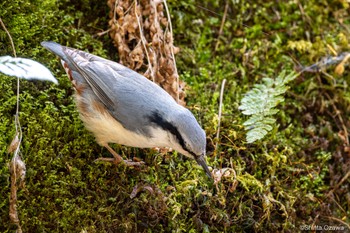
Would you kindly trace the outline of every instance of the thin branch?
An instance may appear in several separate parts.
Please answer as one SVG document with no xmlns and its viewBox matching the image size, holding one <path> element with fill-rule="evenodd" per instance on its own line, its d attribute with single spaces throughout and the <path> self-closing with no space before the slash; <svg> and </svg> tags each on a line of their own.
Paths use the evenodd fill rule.
<svg viewBox="0 0 350 233">
<path fill-rule="evenodd" d="M 222 34 L 224 25 L 226 20 L 228 8 L 229 6 L 228 1 L 226 1 L 226 3 L 224 11 L 224 15 L 223 15 L 219 31 L 217 41 L 215 46 L 215 50 L 213 51 L 217 51 L 219 44 L 219 38 Z"/>
<path fill-rule="evenodd" d="M 98 36 L 102 36 L 110 32 L 112 30 L 110 29 L 103 31 L 96 34 Z"/>
<path fill-rule="evenodd" d="M 169 10 L 167 4 L 166 0 L 162 0 L 164 1 L 164 4 L 167 14 L 168 21 L 170 30 L 171 38 L 171 42 L 170 46 L 171 50 L 171 55 L 174 63 L 174 67 L 176 75 L 177 89 L 177 101 L 179 104 L 179 87 L 180 85 L 179 80 L 179 76 L 178 74 L 176 62 L 174 54 L 173 36 L 173 33 L 171 19 Z"/>
<path fill-rule="evenodd" d="M 304 67 L 303 66 L 299 67 L 300 71 L 300 73 L 307 72 L 314 73 L 319 72 L 328 67 L 332 65 L 338 64 L 338 65 L 343 62 L 343 64 L 348 60 L 350 56 L 350 52 L 343 52 L 337 56 L 328 56 L 320 59 L 320 61 L 310 66 Z"/>
<path fill-rule="evenodd" d="M 333 220 L 340 223 L 344 225 L 350 230 L 350 225 L 344 221 L 340 219 L 330 216 L 320 216 L 326 218 L 327 218 L 331 220 Z"/>
<path fill-rule="evenodd" d="M 349 170 L 343 178 L 342 178 L 340 182 L 336 184 L 333 190 L 335 190 L 343 183 L 350 177 L 350 172 Z"/>
<path fill-rule="evenodd" d="M 11 36 L 9 32 L 6 27 L 1 18 L 0 19 L 0 23 L 3 28 L 7 34 L 10 40 L 13 51 L 14 57 L 17 57 L 15 48 L 12 37 Z"/>
<path fill-rule="evenodd" d="M 17 205 L 17 192 L 18 188 L 17 184 L 18 176 L 20 177 L 22 182 L 23 182 L 25 175 L 25 165 L 19 156 L 20 152 L 20 147 L 22 139 L 22 134 L 21 127 L 19 119 L 19 100 L 20 82 L 18 76 L 17 81 L 17 93 L 15 121 L 16 134 L 14 138 L 11 143 L 10 147 L 12 145 L 17 148 L 13 151 L 14 148 L 9 148 L 14 152 L 14 154 L 11 160 L 10 165 L 11 188 L 10 195 L 10 200 L 9 213 L 10 219 L 13 223 L 17 225 L 17 231 L 15 232 L 21 233 L 22 231 L 20 223 L 18 216 Z M 7 29 L 1 18 L 0 19 L 0 23 L 3 28 L 7 34 L 9 38 L 13 51 L 14 57 L 17 57 L 15 47 L 11 35 Z"/>
<path fill-rule="evenodd" d="M 220 130 L 221 122 L 222 110 L 223 94 L 226 81 L 226 79 L 225 78 L 222 82 L 220 94 L 219 112 L 218 115 L 218 122 L 216 138 L 215 153 L 216 155 L 217 151 L 219 142 Z"/>
<path fill-rule="evenodd" d="M 3 28 L 7 34 L 9 38 L 12 48 L 14 57 L 17 57 L 15 48 L 12 37 L 11 36 L 9 32 L 6 27 L 1 18 L 0 19 L 0 23 Z M 19 108 L 19 84 L 20 86 L 19 82 L 19 78 L 17 78 L 17 101 L 16 112 L 16 116 L 18 116 Z M 17 128 L 16 126 L 16 130 L 17 132 Z M 17 119 L 16 122 L 17 124 Z"/>
<path fill-rule="evenodd" d="M 153 83 L 155 81 L 154 72 L 149 56 L 148 51 L 145 44 L 145 39 L 143 34 L 142 27 L 140 21 L 140 19 L 138 15 L 137 8 L 137 2 L 135 2 L 135 15 L 137 19 L 138 27 L 139 25 L 139 30 L 141 41 L 147 57 L 149 69 L 150 69 L 152 79 Z"/>
<path fill-rule="evenodd" d="M 19 135 L 19 139 L 18 148 L 19 148 L 22 138 L 22 134 L 21 127 L 19 119 L 19 100 L 20 82 L 18 77 L 17 79 L 17 92 L 16 109 L 15 122 L 16 132 L 16 136 L 17 134 Z M 7 29 L 1 18 L 0 19 L 0 23 L 3 28 L 7 34 L 9 38 L 13 51 L 13 53 L 14 57 L 17 57 L 15 48 L 13 40 L 11 35 Z"/>
<path fill-rule="evenodd" d="M 340 122 L 341 126 L 342 127 L 338 127 L 343 129 L 346 141 L 346 146 L 349 146 L 350 144 L 349 139 L 348 135 L 349 136 L 347 129 L 347 128 L 343 119 L 341 115 L 340 113 L 339 115 L 340 112 L 336 107 L 334 103 L 328 93 L 325 93 L 326 96 L 329 100 L 333 108 L 335 113 L 336 113 L 334 117 L 331 115 L 334 119 L 337 116 Z"/>
</svg>

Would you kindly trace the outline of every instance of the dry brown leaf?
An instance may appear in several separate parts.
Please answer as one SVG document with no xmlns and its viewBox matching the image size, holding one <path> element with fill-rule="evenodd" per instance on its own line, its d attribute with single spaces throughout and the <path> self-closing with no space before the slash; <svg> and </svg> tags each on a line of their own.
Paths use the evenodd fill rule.
<svg viewBox="0 0 350 233">
<path fill-rule="evenodd" d="M 337 75 L 342 75 L 343 74 L 345 69 L 344 66 L 343 62 L 339 63 L 336 67 L 334 71 Z"/>
<path fill-rule="evenodd" d="M 18 147 L 20 142 L 19 138 L 19 134 L 17 133 L 14 137 L 12 141 L 8 147 L 7 151 L 8 153 L 12 153 L 15 152 L 15 151 Z"/>
</svg>

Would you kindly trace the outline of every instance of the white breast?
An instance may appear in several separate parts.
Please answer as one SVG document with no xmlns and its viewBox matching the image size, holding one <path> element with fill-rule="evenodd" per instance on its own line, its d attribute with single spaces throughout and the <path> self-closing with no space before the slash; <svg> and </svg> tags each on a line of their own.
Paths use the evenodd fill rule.
<svg viewBox="0 0 350 233">
<path fill-rule="evenodd" d="M 150 128 L 150 133 L 153 137 L 147 137 L 126 129 L 115 119 L 106 111 L 102 113 L 99 110 L 98 113 L 91 105 L 89 109 L 89 114 L 80 114 L 81 119 L 82 119 L 87 129 L 92 132 L 95 136 L 97 142 L 101 145 L 105 145 L 108 143 L 115 143 L 128 146 L 135 147 L 143 148 L 162 147 L 171 147 L 172 145 L 171 140 L 167 131 L 161 130 L 161 128 Z M 76 101 L 79 102 L 79 96 Z"/>
</svg>

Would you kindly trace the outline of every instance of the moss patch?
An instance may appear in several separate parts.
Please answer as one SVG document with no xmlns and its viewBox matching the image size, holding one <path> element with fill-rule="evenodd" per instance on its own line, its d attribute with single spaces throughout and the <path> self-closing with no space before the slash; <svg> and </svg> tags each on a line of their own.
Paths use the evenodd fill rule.
<svg viewBox="0 0 350 233">
<path fill-rule="evenodd" d="M 107 35 L 100 37 L 95 35 L 108 27 L 108 7 L 105 2 L 83 0 L 75 1 L 1 1 L 0 16 L 12 34 L 18 55 L 34 59 L 47 65 L 59 80 L 59 85 L 22 81 L 20 118 L 24 136 L 22 146 L 23 157 L 27 166 L 26 187 L 18 193 L 19 218 L 24 232 L 263 232 L 300 231 L 302 226 L 337 226 L 346 231 L 349 224 L 350 209 L 349 180 L 342 180 L 350 170 L 348 137 L 350 105 L 348 64 L 342 75 L 337 74 L 332 66 L 319 73 L 305 73 L 292 82 L 276 118 L 278 126 L 261 141 L 253 144 L 246 144 L 243 123 L 246 119 L 238 110 L 242 96 L 264 77 L 276 77 L 282 70 L 291 71 L 299 64 L 312 65 L 329 54 L 349 51 L 349 4 L 345 1 L 273 1 L 229 1 L 226 21 L 221 24 L 225 5 L 216 1 L 201 2 L 176 0 L 170 3 L 176 44 L 182 49 L 177 59 L 180 76 L 187 84 L 187 103 L 207 133 L 208 164 L 216 168 L 234 169 L 217 184 L 211 183 L 196 163 L 175 153 L 164 156 L 150 150 L 141 150 L 114 145 L 117 151 L 127 157 L 138 156 L 148 165 L 142 170 L 93 162 L 98 156 L 110 157 L 109 153 L 94 142 L 94 137 L 84 129 L 73 102 L 71 85 L 56 59 L 39 45 L 42 40 L 51 40 L 115 60 L 117 55 Z M 9 179 L 8 163 L 12 155 L 6 154 L 6 148 L 15 133 L 14 124 L 16 80 L 0 75 L 0 138 L 0 232 L 15 232 L 15 226 L 10 223 L 8 215 Z M 219 150 L 214 153 L 218 116 L 218 104 L 220 84 L 224 77 L 227 81 L 224 96 L 224 105 Z M 12 54 L 10 44 L 4 31 L 0 30 L 0 54 Z"/>
</svg>

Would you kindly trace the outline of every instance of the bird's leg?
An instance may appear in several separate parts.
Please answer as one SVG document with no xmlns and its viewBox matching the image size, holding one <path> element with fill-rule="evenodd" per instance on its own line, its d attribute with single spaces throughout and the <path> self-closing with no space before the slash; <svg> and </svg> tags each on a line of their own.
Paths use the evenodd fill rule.
<svg viewBox="0 0 350 233">
<path fill-rule="evenodd" d="M 108 149 L 110 153 L 115 157 L 113 158 L 99 158 L 94 161 L 102 161 L 109 162 L 117 164 L 121 163 L 125 163 L 128 166 L 140 166 L 144 164 L 144 161 L 136 162 L 129 160 L 123 160 L 123 158 L 118 154 L 107 144 L 103 146 Z"/>
</svg>

